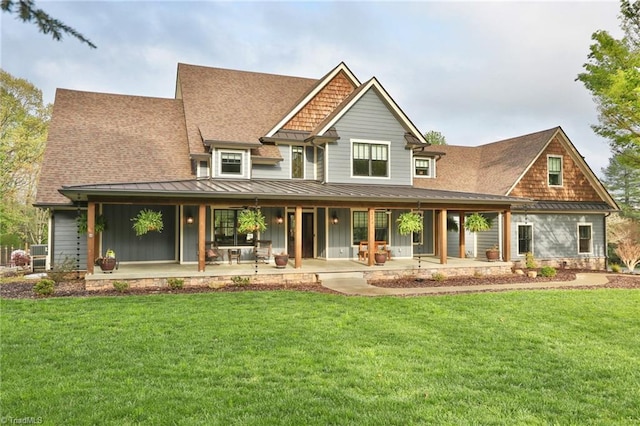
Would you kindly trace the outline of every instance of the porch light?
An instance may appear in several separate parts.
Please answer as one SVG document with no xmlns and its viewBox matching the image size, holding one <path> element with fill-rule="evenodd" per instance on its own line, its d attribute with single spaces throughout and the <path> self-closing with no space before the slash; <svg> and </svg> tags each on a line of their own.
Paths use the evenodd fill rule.
<svg viewBox="0 0 640 426">
<path fill-rule="evenodd" d="M 280 225 L 281 224 L 283 224 L 283 218 L 281 214 L 282 213 L 278 213 L 277 217 L 276 218 L 276 223 Z"/>
<path fill-rule="evenodd" d="M 188 223 L 189 225 L 194 223 L 194 218 L 191 216 L 187 216 L 186 221 L 187 225 Z"/>
<path fill-rule="evenodd" d="M 335 225 L 338 224 L 339 220 L 337 216 L 336 217 L 335 213 L 331 219 L 331 223 Z"/>
</svg>

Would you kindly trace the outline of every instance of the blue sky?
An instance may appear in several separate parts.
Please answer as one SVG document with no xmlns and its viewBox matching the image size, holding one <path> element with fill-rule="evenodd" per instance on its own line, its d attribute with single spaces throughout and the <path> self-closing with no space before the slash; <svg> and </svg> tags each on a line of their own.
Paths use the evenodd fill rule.
<svg viewBox="0 0 640 426">
<path fill-rule="evenodd" d="M 46 102 L 53 102 L 56 88 L 159 97 L 174 97 L 177 62 L 224 68 L 319 78 L 343 60 L 362 82 L 374 75 L 422 132 L 430 130 L 442 131 L 450 145 L 478 145 L 561 125 L 596 174 L 607 165 L 610 154 L 607 142 L 593 133 L 590 126 L 598 121 L 595 106 L 588 91 L 575 79 L 586 61 L 593 31 L 606 30 L 619 37 L 619 2 L 435 2 L 429 1 L 407 2 L 332 1 L 314 2 L 112 1 L 36 1 L 36 5 L 82 33 L 99 47 L 94 50 L 68 36 L 58 43 L 37 31 L 36 26 L 19 22 L 11 15 L 1 14 L 1 67 L 15 76 L 27 79 L 42 90 Z"/>
</svg>

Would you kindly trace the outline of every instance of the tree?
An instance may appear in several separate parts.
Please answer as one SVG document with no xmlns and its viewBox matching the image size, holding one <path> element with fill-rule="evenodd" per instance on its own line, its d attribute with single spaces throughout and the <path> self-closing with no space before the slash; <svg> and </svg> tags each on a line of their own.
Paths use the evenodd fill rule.
<svg viewBox="0 0 640 426">
<path fill-rule="evenodd" d="M 620 154 L 616 154 L 610 159 L 607 167 L 602 169 L 604 176 L 602 181 L 621 207 L 623 216 L 640 218 L 640 169 L 629 165 L 628 158 L 624 152 Z"/>
<path fill-rule="evenodd" d="M 618 41 L 605 31 L 597 31 L 591 36 L 595 43 L 591 45 L 587 63 L 583 65 L 586 71 L 578 75 L 577 80 L 581 81 L 592 94 L 597 105 L 599 124 L 591 126 L 595 132 L 609 140 L 614 153 L 625 152 L 632 167 L 640 167 L 640 0 L 631 3 L 630 0 L 622 0 L 620 16 L 624 37 Z"/>
<path fill-rule="evenodd" d="M 51 34 L 53 39 L 58 41 L 62 39 L 63 34 L 71 35 L 92 48 L 97 48 L 94 44 L 73 28 L 50 16 L 41 9 L 36 8 L 33 0 L 1 0 L 0 5 L 1 11 L 16 15 L 24 22 L 34 22 L 42 33 L 47 34 Z"/>
<path fill-rule="evenodd" d="M 619 218 L 615 219 L 612 217 L 608 227 L 608 237 L 610 242 L 615 245 L 615 252 L 619 257 L 622 262 L 626 265 L 631 274 L 639 263 L 640 265 L 640 221 L 627 218 Z"/>
<path fill-rule="evenodd" d="M 424 136 L 428 143 L 432 145 L 447 145 L 446 139 L 444 135 L 440 132 L 431 130 L 431 131 L 426 132 Z"/>
<path fill-rule="evenodd" d="M 51 114 L 51 106 L 43 103 L 42 92 L 25 79 L 17 78 L 0 69 L 0 196 L 3 206 L 0 212 L 1 234 L 16 234 L 24 241 L 41 242 L 46 235 L 42 223 L 43 219 L 42 214 L 31 205 L 35 198 L 35 190 L 47 136 L 47 129 Z"/>
</svg>

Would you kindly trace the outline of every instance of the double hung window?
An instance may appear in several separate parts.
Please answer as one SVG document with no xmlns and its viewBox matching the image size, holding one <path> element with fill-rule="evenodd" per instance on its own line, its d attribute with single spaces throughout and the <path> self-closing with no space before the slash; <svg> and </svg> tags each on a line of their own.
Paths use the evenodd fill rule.
<svg viewBox="0 0 640 426">
<path fill-rule="evenodd" d="M 548 186 L 562 186 L 562 157 L 558 156 L 548 156 Z"/>
<path fill-rule="evenodd" d="M 388 144 L 374 143 L 354 142 L 352 150 L 352 168 L 353 176 L 388 177 L 388 152 L 389 148 Z"/>
<path fill-rule="evenodd" d="M 524 255 L 529 252 L 533 252 L 532 244 L 533 240 L 532 236 L 533 226 L 530 224 L 522 224 L 518 226 L 518 255 Z"/>
<path fill-rule="evenodd" d="M 234 152 L 224 152 L 224 151 L 220 153 L 220 173 L 223 175 L 242 175 L 242 153 Z"/>
<path fill-rule="evenodd" d="M 578 225 L 578 253 L 582 254 L 592 253 L 592 228 L 590 223 L 585 225 Z"/>
<path fill-rule="evenodd" d="M 354 211 L 352 217 L 353 231 L 352 235 L 353 239 L 353 244 L 356 245 L 363 241 L 368 241 L 368 211 Z M 376 211 L 374 216 L 375 236 L 375 241 L 389 241 L 389 218 L 386 211 Z"/>
</svg>

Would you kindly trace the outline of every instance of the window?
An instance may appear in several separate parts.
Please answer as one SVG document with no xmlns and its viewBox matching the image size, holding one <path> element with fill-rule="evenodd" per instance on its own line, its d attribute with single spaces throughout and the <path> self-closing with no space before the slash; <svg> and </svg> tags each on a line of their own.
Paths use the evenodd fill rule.
<svg viewBox="0 0 640 426">
<path fill-rule="evenodd" d="M 585 225 L 578 225 L 579 251 L 580 254 L 585 253 L 592 253 L 592 228 L 590 223 Z"/>
<path fill-rule="evenodd" d="M 352 156 L 352 170 L 353 176 L 388 177 L 388 145 L 384 144 L 354 142 Z"/>
<path fill-rule="evenodd" d="M 216 209 L 214 212 L 214 229 L 215 235 L 214 239 L 217 244 L 222 246 L 227 245 L 231 246 L 244 245 L 253 245 L 253 234 L 240 234 L 237 230 L 237 216 L 239 211 L 234 209 Z"/>
<path fill-rule="evenodd" d="M 353 211 L 353 245 L 359 244 L 360 241 L 368 241 L 368 211 Z M 375 229 L 375 241 L 385 241 L 389 242 L 388 238 L 389 220 L 386 211 L 376 211 L 374 219 Z"/>
<path fill-rule="evenodd" d="M 242 175 L 242 153 L 226 152 L 221 152 L 220 169 L 220 174 L 227 174 Z"/>
<path fill-rule="evenodd" d="M 431 160 L 429 159 L 415 159 L 415 176 L 420 176 L 429 177 L 431 176 L 430 171 L 430 166 Z"/>
<path fill-rule="evenodd" d="M 302 146 L 291 146 L 291 172 L 292 178 L 297 179 L 304 179 L 304 152 Z"/>
<path fill-rule="evenodd" d="M 518 225 L 518 255 L 524 255 L 529 252 L 533 252 L 532 241 L 532 230 L 533 226 L 530 224 L 526 224 L 522 225 Z"/>
<path fill-rule="evenodd" d="M 556 156 L 548 156 L 548 186 L 562 186 L 562 157 Z"/>
</svg>

